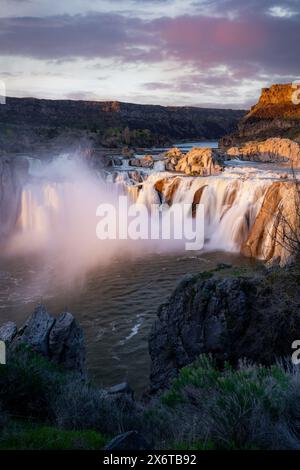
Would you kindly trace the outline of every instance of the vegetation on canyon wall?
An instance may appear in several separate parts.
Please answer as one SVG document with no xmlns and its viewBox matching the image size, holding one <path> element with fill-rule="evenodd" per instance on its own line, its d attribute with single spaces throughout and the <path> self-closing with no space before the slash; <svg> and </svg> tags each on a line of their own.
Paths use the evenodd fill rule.
<svg viewBox="0 0 300 470">
<path fill-rule="evenodd" d="M 147 147 L 155 145 L 163 145 L 180 139 L 191 139 L 216 140 L 229 133 L 234 131 L 240 118 L 244 115 L 245 111 L 188 107 L 167 107 L 152 105 L 143 105 L 114 102 L 100 102 L 57 100 L 44 100 L 29 98 L 7 98 L 6 105 L 0 107 L 0 146 L 1 152 L 24 152 L 42 149 L 60 149 L 73 148 L 79 145 L 97 147 L 103 146 L 110 147 L 118 147 L 128 145 L 135 147 Z"/>
</svg>

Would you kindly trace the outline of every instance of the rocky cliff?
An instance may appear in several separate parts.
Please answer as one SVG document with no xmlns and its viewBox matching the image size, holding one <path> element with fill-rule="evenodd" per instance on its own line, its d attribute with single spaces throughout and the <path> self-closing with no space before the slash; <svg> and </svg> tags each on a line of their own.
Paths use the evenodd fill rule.
<svg viewBox="0 0 300 470">
<path fill-rule="evenodd" d="M 253 161 L 267 163 L 288 164 L 296 168 L 300 166 L 300 144 L 297 142 L 290 139 L 280 138 L 270 138 L 264 141 L 251 141 L 246 143 L 240 147 L 230 147 L 225 154 L 231 158 L 238 158 L 245 161 Z"/>
<path fill-rule="evenodd" d="M 155 393 L 169 387 L 181 368 L 191 363 L 202 353 L 211 353 L 221 367 L 227 360 L 235 366 L 242 357 L 258 363 L 273 364 L 278 357 L 291 356 L 291 346 L 300 328 L 300 301 L 298 285 L 300 272 L 265 270 L 261 272 L 242 271 L 225 266 L 210 272 L 205 272 L 196 276 L 187 276 L 181 281 L 168 301 L 160 307 L 156 321 L 153 325 L 149 340 L 149 348 L 151 359 L 151 391 Z"/>
<path fill-rule="evenodd" d="M 274 182 L 268 189 L 265 195 L 262 206 L 251 229 L 246 241 L 242 245 L 241 252 L 247 256 L 255 257 L 272 263 L 279 262 L 282 266 L 289 262 L 295 255 L 299 255 L 300 247 L 300 197 L 298 184 L 291 182 Z"/>
<path fill-rule="evenodd" d="M 236 129 L 237 123 L 244 114 L 244 111 L 187 107 L 167 107 L 152 105 L 144 105 L 114 102 L 99 102 L 60 100 L 44 100 L 29 98 L 7 98 L 5 105 L 0 106 L 0 149 L 13 152 L 29 151 L 47 146 L 56 148 L 71 147 L 80 143 L 84 145 L 91 144 L 97 147 L 104 145 L 110 147 L 125 145 L 145 147 L 183 139 L 218 139 Z"/>
<path fill-rule="evenodd" d="M 49 314 L 43 305 L 38 305 L 33 313 L 28 319 L 23 327 L 18 330 L 16 324 L 9 322 L 0 327 L 0 340 L 4 341 L 10 351 L 18 350 L 25 346 L 55 363 L 70 371 L 78 373 L 83 377 L 86 375 L 85 364 L 85 345 L 83 332 L 73 316 L 70 312 L 64 312 L 57 319 Z"/>
<path fill-rule="evenodd" d="M 273 85 L 269 88 L 264 88 L 257 104 L 252 107 L 249 113 L 244 116 L 239 123 L 237 132 L 230 135 L 221 140 L 221 144 L 225 146 L 229 146 L 233 144 L 237 144 L 249 140 L 262 140 L 271 137 L 284 137 L 294 139 L 300 139 L 300 104 L 294 104 L 292 97 L 296 97 L 300 94 L 293 88 L 291 84 L 283 84 L 281 85 Z"/>
</svg>

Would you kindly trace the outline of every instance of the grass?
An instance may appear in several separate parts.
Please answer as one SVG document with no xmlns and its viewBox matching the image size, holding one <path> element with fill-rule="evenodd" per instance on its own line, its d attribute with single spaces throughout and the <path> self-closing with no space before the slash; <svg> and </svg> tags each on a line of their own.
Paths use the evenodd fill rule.
<svg viewBox="0 0 300 470">
<path fill-rule="evenodd" d="M 193 365 L 183 368 L 173 383 L 171 389 L 161 396 L 160 403 L 155 405 L 151 415 L 153 429 L 158 433 L 158 426 L 164 426 L 165 431 L 161 430 L 161 436 L 157 435 L 157 439 L 164 443 L 165 448 L 186 449 L 224 449 L 228 450 L 261 449 L 300 449 L 300 408 L 298 404 L 300 399 L 300 374 L 297 368 L 292 368 L 282 364 L 276 364 L 270 367 L 265 367 L 242 362 L 237 370 L 226 364 L 222 370 L 218 369 L 214 361 L 210 356 L 202 355 Z"/>
<path fill-rule="evenodd" d="M 103 448 L 108 440 L 108 438 L 97 432 L 93 431 L 73 431 L 63 430 L 52 427 L 41 425 L 32 426 L 28 425 L 24 425 L 20 430 L 18 425 L 16 428 L 0 438 L 0 450 L 75 450 L 79 449 L 88 450 L 98 450 Z"/>
</svg>

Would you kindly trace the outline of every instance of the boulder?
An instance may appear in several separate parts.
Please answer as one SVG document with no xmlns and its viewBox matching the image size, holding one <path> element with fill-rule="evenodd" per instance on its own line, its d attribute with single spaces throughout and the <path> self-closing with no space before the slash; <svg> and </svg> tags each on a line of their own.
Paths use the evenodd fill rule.
<svg viewBox="0 0 300 470">
<path fill-rule="evenodd" d="M 277 271 L 267 270 L 263 272 L 237 274 L 234 268 L 223 268 L 193 276 L 188 275 L 179 284 L 168 301 L 160 307 L 149 337 L 149 349 L 151 361 L 150 392 L 156 393 L 169 387 L 181 368 L 191 363 L 202 353 L 213 355 L 221 367 L 225 360 L 235 366 L 243 358 L 268 365 L 272 364 L 280 357 L 290 356 L 292 343 L 300 330 L 300 294 L 297 284 L 297 276 L 287 271 L 279 275 Z"/>
<path fill-rule="evenodd" d="M 153 168 L 154 164 L 154 161 L 152 156 L 150 155 L 146 155 L 146 156 L 139 158 L 130 159 L 129 161 L 129 165 L 132 166 L 146 168 Z"/>
<path fill-rule="evenodd" d="M 17 327 L 14 323 L 10 322 L 4 325 L 0 329 L 0 338 L 9 342 L 9 348 L 13 350 L 17 349 L 20 345 L 24 344 L 30 347 L 34 351 L 42 355 L 51 361 L 63 367 L 68 370 L 78 373 L 83 377 L 85 376 L 85 346 L 83 332 L 70 312 L 64 312 L 56 319 L 48 313 L 44 305 L 38 305 L 32 315 L 26 322 L 24 326 L 17 331 Z"/>
<path fill-rule="evenodd" d="M 26 323 L 18 333 L 13 340 L 12 345 L 14 348 L 24 343 L 30 346 L 35 352 L 40 353 L 45 356 L 49 356 L 49 337 L 50 331 L 54 324 L 55 320 L 46 310 L 45 305 L 38 305 L 35 309 L 33 314 L 27 321 Z"/>
<path fill-rule="evenodd" d="M 194 148 L 180 159 L 175 167 L 176 171 L 185 173 L 185 174 L 193 176 L 209 176 L 219 174 L 223 169 L 223 162 L 217 150 L 210 148 Z"/>
<path fill-rule="evenodd" d="M 168 171 L 176 171 L 176 166 L 181 158 L 183 158 L 184 155 L 182 151 L 176 147 L 174 147 L 169 150 L 163 154 L 163 156 L 165 160 L 165 169 Z"/>
</svg>

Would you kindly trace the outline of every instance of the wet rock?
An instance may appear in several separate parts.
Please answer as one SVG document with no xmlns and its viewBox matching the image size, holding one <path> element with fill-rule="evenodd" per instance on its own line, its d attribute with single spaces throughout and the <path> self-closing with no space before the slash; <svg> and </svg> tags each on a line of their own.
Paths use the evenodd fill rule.
<svg viewBox="0 0 300 470">
<path fill-rule="evenodd" d="M 195 176 L 209 176 L 213 175 L 218 174 L 223 170 L 223 163 L 221 158 L 217 150 L 210 148 L 194 148 L 180 159 L 175 168 L 177 171 L 182 172 L 188 175 Z"/>
<path fill-rule="evenodd" d="M 119 435 L 114 438 L 106 445 L 104 450 L 108 451 L 125 450 L 150 450 L 150 446 L 143 437 L 138 431 L 129 431 Z"/>
<path fill-rule="evenodd" d="M 132 166 L 146 168 L 153 168 L 154 164 L 154 161 L 152 156 L 151 155 L 147 155 L 145 156 L 140 158 L 130 159 L 129 161 L 129 165 Z"/>
<path fill-rule="evenodd" d="M 142 174 L 138 171 L 129 171 L 128 174 L 129 178 L 133 180 L 134 182 L 139 183 L 143 182 L 143 174 Z"/>
</svg>

